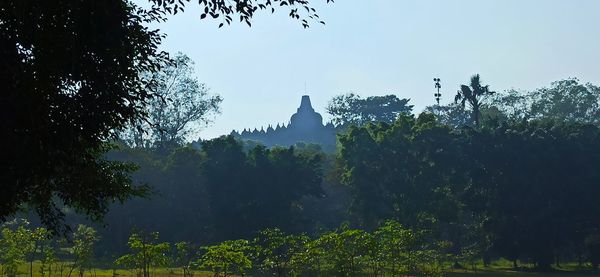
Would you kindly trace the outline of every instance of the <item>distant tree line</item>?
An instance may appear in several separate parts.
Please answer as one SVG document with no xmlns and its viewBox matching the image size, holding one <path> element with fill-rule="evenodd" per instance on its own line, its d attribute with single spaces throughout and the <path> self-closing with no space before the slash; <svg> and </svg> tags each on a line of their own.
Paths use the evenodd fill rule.
<svg viewBox="0 0 600 277">
<path fill-rule="evenodd" d="M 598 88 L 590 84 L 582 85 L 575 79 L 567 79 L 533 92 L 473 93 L 478 101 L 479 124 L 474 121 L 474 107 L 460 97 L 455 104 L 433 106 L 417 117 L 401 111 L 411 110 L 406 102 L 391 121 L 386 114 L 395 112 L 385 109 L 374 111 L 383 115 L 363 115 L 359 117 L 380 119 L 347 125 L 346 131 L 340 134 L 337 153 L 323 153 L 318 146 L 299 144 L 295 147 L 268 149 L 252 142 L 243 143 L 228 136 L 201 142 L 193 147 L 175 147 L 166 152 L 154 147 L 133 147 L 111 152 L 109 158 L 138 164 L 141 168 L 131 177 L 138 182 L 152 184 L 154 192 L 150 199 L 137 199 L 112 207 L 106 219 L 110 229 L 98 229 L 105 241 L 97 250 L 104 256 L 125 251 L 127 235 L 132 229 L 157 231 L 166 238 L 207 244 L 232 239 L 249 239 L 265 228 L 277 228 L 293 234 L 306 233 L 314 235 L 337 228 L 344 221 L 351 226 L 369 231 L 388 219 L 393 219 L 410 228 L 429 231 L 435 239 L 444 242 L 458 265 L 482 259 L 486 265 L 500 257 L 512 260 L 514 264 L 534 262 L 541 270 L 565 261 L 591 262 L 597 266 L 600 241 L 598 237 L 598 206 L 594 200 L 598 192 L 599 177 L 593 167 L 599 163 L 598 128 L 593 114 L 597 112 Z M 461 86 L 460 95 L 483 90 L 480 79 L 473 77 L 468 89 Z M 563 102 L 564 94 L 573 99 L 570 106 Z M 354 109 L 356 113 L 365 114 L 366 110 Z M 399 99 L 391 96 L 384 99 Z"/>
<path fill-rule="evenodd" d="M 129 232 L 133 229 L 158 231 L 165 237 L 188 241 L 211 242 L 237 238 L 249 238 L 262 229 L 276 227 L 289 232 L 312 232 L 318 228 L 315 224 L 322 224 L 327 228 L 338 226 L 344 219 L 343 193 L 335 193 L 342 188 L 323 174 L 330 174 L 334 161 L 332 156 L 322 153 L 318 149 L 300 145 L 293 147 L 268 149 L 260 145 L 247 145 L 231 137 L 223 137 L 203 142 L 201 148 L 185 147 L 177 149 L 166 155 L 161 151 L 139 148 L 131 148 L 110 153 L 111 158 L 138 164 L 141 168 L 132 176 L 137 182 L 152 184 L 153 194 L 148 198 L 133 199 L 122 205 L 114 205 L 105 220 L 111 228 L 99 230 L 105 241 L 99 248 L 100 252 L 110 253 L 122 251 Z"/>
<path fill-rule="evenodd" d="M 338 137 L 338 150 L 334 153 L 325 153 L 316 145 L 299 144 L 288 148 L 266 148 L 253 142 L 238 141 L 231 137 L 223 137 L 190 145 L 184 144 L 186 133 L 175 133 L 176 140 L 155 136 L 146 136 L 148 143 L 132 144 L 126 139 L 114 141 L 121 147 L 105 155 L 106 160 L 135 164 L 140 168 L 128 177 L 138 184 L 147 184 L 152 191 L 149 197 L 134 199 L 123 204 L 113 204 L 105 218 L 108 228 L 97 228 L 102 241 L 95 249 L 96 257 L 104 258 L 127 253 L 135 242 L 129 235 L 133 229 L 158 231 L 169 242 L 186 241 L 178 247 L 184 249 L 191 245 L 214 245 L 229 240 L 223 248 L 212 248 L 216 256 L 224 249 L 242 248 L 262 231 L 277 228 L 286 234 L 319 237 L 346 222 L 349 229 L 373 233 L 388 220 L 394 220 L 411 230 L 421 230 L 448 255 L 446 260 L 459 267 L 481 260 L 485 265 L 500 257 L 513 261 L 515 267 L 531 263 L 544 270 L 568 262 L 590 263 L 596 268 L 600 262 L 600 207 L 595 199 L 599 192 L 600 175 L 595 168 L 600 162 L 599 134 L 597 119 L 600 89 L 591 84 L 580 84 L 576 78 L 560 81 L 533 92 L 492 92 L 476 75 L 467 86 L 462 86 L 453 104 L 431 106 L 418 116 L 411 115 L 412 106 L 395 96 L 361 98 L 357 96 L 338 97 L 331 105 L 346 105 L 345 99 L 355 104 L 339 115 L 347 128 Z M 137 233 L 139 240 L 159 240 L 151 233 Z M 119 260 L 122 266 L 135 267 L 131 257 Z M 149 135 L 163 130 L 148 123 Z M 73 215 L 68 221 L 74 224 L 85 221 Z M 153 265 L 139 267 L 143 275 Z"/>
<path fill-rule="evenodd" d="M 371 96 L 364 99 L 353 93 L 349 93 L 336 96 L 331 99 L 326 108 L 327 112 L 332 116 L 331 122 L 338 126 L 357 125 L 359 126 L 374 122 L 383 122 L 390 123 L 394 122 L 399 115 L 403 113 L 409 114 L 412 113 L 413 105 L 408 105 L 409 99 L 399 99 L 396 95 L 392 94 L 381 96 Z"/>
<path fill-rule="evenodd" d="M 589 260 L 597 247 L 596 239 L 600 225 L 600 206 L 597 202 L 597 196 L 600 191 L 600 173 L 594 169 L 600 162 L 600 129 L 593 125 L 534 121 L 480 128 L 453 129 L 438 123 L 433 115 L 423 114 L 416 118 L 405 115 L 393 124 L 380 124 L 354 128 L 340 137 L 343 181 L 350 189 L 352 197 L 351 211 L 357 214 L 362 226 L 368 227 L 390 218 L 395 219 L 410 227 L 428 229 L 451 242 L 457 255 L 467 250 L 474 251 L 488 262 L 493 257 L 503 257 L 513 261 L 533 261 L 541 269 L 548 269 L 555 262 L 558 266 L 561 260 Z"/>
<path fill-rule="evenodd" d="M 509 91 L 497 93 L 481 83 L 480 75 L 474 75 L 469 85 L 461 85 L 453 103 L 445 106 L 437 105 L 429 107 L 416 118 L 405 113 L 393 123 L 382 121 L 352 128 L 339 136 L 339 162 L 341 166 L 341 180 L 350 190 L 352 202 L 350 210 L 365 228 L 372 226 L 385 219 L 393 218 L 408 226 L 428 229 L 436 232 L 440 239 L 447 239 L 453 246 L 454 254 L 474 255 L 488 263 L 492 258 L 503 257 L 513 261 L 516 268 L 518 260 L 534 262 L 539 269 L 549 269 L 552 263 L 559 267 L 561 261 L 590 261 L 597 268 L 598 262 L 599 205 L 594 201 L 600 190 L 600 177 L 594 168 L 600 163 L 600 141 L 598 123 L 600 112 L 600 89 L 592 84 L 581 84 L 576 78 L 553 82 L 550 87 L 529 92 Z"/>
<path fill-rule="evenodd" d="M 435 114 L 437 119 L 442 123 L 455 128 L 477 125 L 475 121 L 475 113 L 479 117 L 480 125 L 491 123 L 510 122 L 515 123 L 533 120 L 549 120 L 560 122 L 598 124 L 600 119 L 600 87 L 590 83 L 583 84 L 577 78 L 573 78 L 552 82 L 549 87 L 545 87 L 531 91 L 509 90 L 501 92 L 494 92 L 487 88 L 488 92 L 471 97 L 471 101 L 475 101 L 475 106 L 471 105 L 468 97 L 462 97 L 464 89 L 469 96 L 469 91 L 483 91 L 480 77 L 474 75 L 469 86 L 463 85 L 457 95 L 456 100 L 446 105 L 434 105 L 426 107 L 426 112 Z"/>
</svg>

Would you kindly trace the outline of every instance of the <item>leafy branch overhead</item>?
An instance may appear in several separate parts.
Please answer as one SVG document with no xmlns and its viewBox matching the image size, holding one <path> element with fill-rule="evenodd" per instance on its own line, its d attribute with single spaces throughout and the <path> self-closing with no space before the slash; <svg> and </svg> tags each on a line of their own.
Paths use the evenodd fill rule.
<svg viewBox="0 0 600 277">
<path fill-rule="evenodd" d="M 285 7 L 289 8 L 289 16 L 294 19 L 299 20 L 304 28 L 310 27 L 310 22 L 317 22 L 324 25 L 326 23 L 320 19 L 315 8 L 312 7 L 309 0 L 215 0 L 198 0 L 198 4 L 202 10 L 200 18 L 203 19 L 210 17 L 214 19 L 221 19 L 220 28 L 226 24 L 230 25 L 233 21 L 235 17 L 239 17 L 240 22 L 244 22 L 251 27 L 251 21 L 257 11 L 269 11 L 273 14 L 278 7 Z M 153 4 L 152 10 L 156 13 L 163 14 L 176 14 L 184 11 L 185 6 L 192 0 L 150 0 Z M 324 0 L 328 3 L 333 3 L 335 0 Z"/>
</svg>

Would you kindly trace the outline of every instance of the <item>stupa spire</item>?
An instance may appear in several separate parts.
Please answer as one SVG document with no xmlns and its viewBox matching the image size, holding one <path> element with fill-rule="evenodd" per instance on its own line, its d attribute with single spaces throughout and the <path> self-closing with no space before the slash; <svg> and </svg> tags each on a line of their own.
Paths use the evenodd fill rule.
<svg viewBox="0 0 600 277">
<path fill-rule="evenodd" d="M 303 110 L 309 110 L 314 111 L 314 109 L 312 107 L 310 97 L 307 95 L 303 95 L 301 101 L 300 108 L 299 106 L 298 111 Z"/>
</svg>

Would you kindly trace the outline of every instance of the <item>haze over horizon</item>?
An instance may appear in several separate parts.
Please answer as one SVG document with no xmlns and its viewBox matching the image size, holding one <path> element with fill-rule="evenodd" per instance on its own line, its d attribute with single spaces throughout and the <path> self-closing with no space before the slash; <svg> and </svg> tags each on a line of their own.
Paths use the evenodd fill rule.
<svg viewBox="0 0 600 277">
<path fill-rule="evenodd" d="M 231 26 L 217 28 L 220 21 L 200 20 L 200 12 L 191 4 L 184 13 L 169 18 L 168 22 L 155 26 L 168 35 L 161 48 L 172 53 L 180 51 L 194 60 L 197 78 L 224 98 L 221 108 L 222 112 L 211 125 L 201 131 L 200 138 L 207 139 L 227 134 L 231 131 L 285 123 L 296 110 L 304 93 L 310 95 L 314 109 L 329 120 L 324 108 L 331 97 L 352 91 L 362 96 L 394 94 L 401 98 L 410 98 L 416 112 L 434 103 L 434 76 L 442 79 L 442 103 L 448 103 L 452 100 L 460 84 L 467 83 L 470 76 L 477 73 L 481 74 L 483 82 L 497 92 L 512 88 L 530 90 L 549 85 L 553 81 L 573 77 L 600 85 L 599 52 L 600 34 L 596 29 L 600 24 L 597 12 L 600 8 L 600 1 L 588 0 L 529 0 L 481 1 L 411 0 L 347 1 L 339 0 L 329 5 L 323 5 L 324 1 L 313 1 L 318 13 L 326 23 L 325 27 L 314 21 L 309 29 L 303 29 L 300 23 L 290 19 L 284 9 L 279 9 L 274 16 L 257 17 L 252 22 L 252 27 L 235 21 Z"/>
</svg>

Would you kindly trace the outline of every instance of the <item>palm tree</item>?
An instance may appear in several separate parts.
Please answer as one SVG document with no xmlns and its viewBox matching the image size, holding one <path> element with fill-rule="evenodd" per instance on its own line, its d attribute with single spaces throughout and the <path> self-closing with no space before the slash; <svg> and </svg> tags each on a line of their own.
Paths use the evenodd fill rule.
<svg viewBox="0 0 600 277">
<path fill-rule="evenodd" d="M 479 126 L 479 122 L 480 110 L 482 103 L 482 98 L 494 94 L 495 92 L 489 90 L 489 85 L 483 86 L 481 85 L 480 76 L 481 75 L 477 74 L 472 76 L 470 86 L 465 85 L 461 85 L 461 89 L 457 93 L 455 97 L 455 102 L 460 102 L 463 108 L 468 103 L 471 108 L 472 114 L 472 118 L 474 121 L 476 126 Z"/>
</svg>

